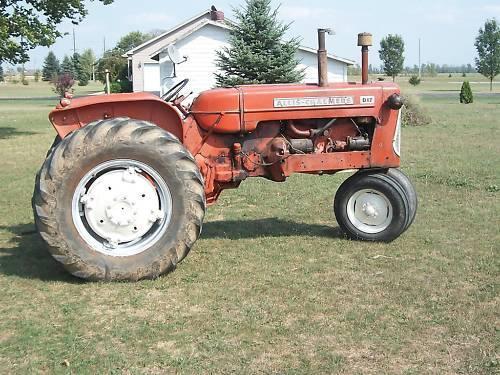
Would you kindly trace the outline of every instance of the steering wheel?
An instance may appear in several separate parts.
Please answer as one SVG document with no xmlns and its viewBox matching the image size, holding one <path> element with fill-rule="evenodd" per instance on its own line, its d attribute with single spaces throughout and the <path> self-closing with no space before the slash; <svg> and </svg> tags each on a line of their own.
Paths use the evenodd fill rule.
<svg viewBox="0 0 500 375">
<path fill-rule="evenodd" d="M 167 92 L 163 95 L 162 94 L 161 99 L 167 102 L 171 101 L 172 99 L 176 97 L 183 88 L 188 84 L 189 80 L 187 77 L 175 85 Z"/>
</svg>

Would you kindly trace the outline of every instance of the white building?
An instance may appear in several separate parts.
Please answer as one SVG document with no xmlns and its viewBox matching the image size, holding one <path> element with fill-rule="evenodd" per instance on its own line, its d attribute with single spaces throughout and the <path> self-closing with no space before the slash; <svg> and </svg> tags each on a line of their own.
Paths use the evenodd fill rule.
<svg viewBox="0 0 500 375">
<path fill-rule="evenodd" d="M 164 33 L 127 52 L 124 56 L 128 59 L 130 73 L 132 77 L 134 91 L 145 91 L 163 94 L 176 83 L 185 78 L 189 78 L 189 85 L 183 92 L 194 92 L 193 98 L 200 92 L 214 87 L 216 83 L 214 74 L 217 70 L 215 63 L 217 51 L 228 45 L 230 27 L 222 12 L 209 10 L 194 17 Z M 300 62 L 299 69 L 304 69 L 305 73 L 304 82 L 310 83 L 318 81 L 317 63 L 317 53 L 315 49 L 306 47 L 300 47 L 297 53 L 297 58 Z M 329 82 L 347 82 L 347 67 L 355 62 L 332 55 L 328 55 Z M 185 62 L 173 65 L 166 48 L 173 44 L 182 56 L 186 58 Z"/>
</svg>

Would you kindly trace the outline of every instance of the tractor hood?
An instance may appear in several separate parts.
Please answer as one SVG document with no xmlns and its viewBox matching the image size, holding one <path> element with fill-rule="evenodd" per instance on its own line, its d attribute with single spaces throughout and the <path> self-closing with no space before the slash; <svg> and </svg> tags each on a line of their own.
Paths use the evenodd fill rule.
<svg viewBox="0 0 500 375">
<path fill-rule="evenodd" d="M 391 83 L 381 83 L 362 85 L 354 83 L 339 83 L 321 87 L 315 84 L 309 85 L 286 84 L 276 85 L 253 85 L 211 90 L 203 92 L 196 98 L 191 107 L 191 112 L 200 126 L 207 130 L 212 129 L 219 133 L 252 132 L 260 121 L 272 121 L 323 118 L 333 118 L 365 116 L 379 118 L 381 110 L 388 97 L 400 91 L 398 85 Z"/>
</svg>

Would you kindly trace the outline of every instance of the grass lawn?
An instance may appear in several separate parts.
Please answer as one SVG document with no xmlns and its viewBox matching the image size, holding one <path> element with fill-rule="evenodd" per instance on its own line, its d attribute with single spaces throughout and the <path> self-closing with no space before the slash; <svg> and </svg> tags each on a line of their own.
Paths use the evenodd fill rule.
<svg viewBox="0 0 500 375">
<path fill-rule="evenodd" d="M 500 95 L 477 96 L 473 105 L 459 105 L 457 95 L 440 77 L 411 90 L 434 119 L 431 125 L 403 130 L 403 169 L 413 178 L 421 201 L 414 225 L 391 245 L 344 240 L 331 213 L 334 191 L 347 175 L 321 176 L 296 175 L 283 185 L 258 179 L 246 181 L 239 190 L 224 192 L 219 204 L 209 209 L 201 240 L 174 273 L 156 280 L 129 284 L 87 283 L 71 277 L 49 256 L 34 229 L 30 203 L 34 177 L 54 136 L 46 117 L 55 100 L 0 100 L 0 155 L 3 170 L 0 179 L 0 365 L 1 373 L 231 373 L 240 373 L 453 374 L 491 374 L 499 372 L 500 190 Z M 433 95 L 440 88 L 449 92 Z"/>
<path fill-rule="evenodd" d="M 52 89 L 52 85 L 48 82 L 39 82 L 29 81 L 29 85 L 25 86 L 20 83 L 15 84 L 8 82 L 0 82 L 0 99 L 12 99 L 35 98 L 56 98 L 57 96 Z M 76 85 L 74 87 L 74 94 L 77 96 L 87 95 L 102 91 L 104 91 L 103 84 L 97 81 L 97 82 L 90 81 L 88 85 L 83 87 Z"/>
</svg>

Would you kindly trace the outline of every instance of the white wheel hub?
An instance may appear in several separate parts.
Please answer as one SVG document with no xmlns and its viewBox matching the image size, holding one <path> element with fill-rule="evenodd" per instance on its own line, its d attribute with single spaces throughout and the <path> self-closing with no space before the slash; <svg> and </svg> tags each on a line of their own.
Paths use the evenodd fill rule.
<svg viewBox="0 0 500 375">
<path fill-rule="evenodd" d="M 166 184 L 159 174 L 150 167 L 137 161 L 129 160 L 117 160 L 101 164 L 88 173 L 82 180 L 76 190 L 73 200 L 73 220 L 77 229 L 84 240 L 97 251 L 114 256 L 128 256 L 140 253 L 156 242 L 165 231 L 169 223 L 172 209 L 172 204 L 170 192 Z"/>
<path fill-rule="evenodd" d="M 379 233 L 388 228 L 393 218 L 393 212 L 391 203 L 385 195 L 378 191 L 370 189 L 364 189 L 356 192 L 352 195 L 347 204 L 347 215 L 350 221 L 357 229 L 366 233 L 373 234 Z"/>
<path fill-rule="evenodd" d="M 156 221 L 162 219 L 164 215 L 160 209 L 160 202 L 154 186 L 147 178 L 139 174 L 136 169 L 130 167 L 126 170 L 116 170 L 105 173 L 96 179 L 87 193 L 81 197 L 80 202 L 84 204 L 85 216 L 89 225 L 95 233 L 113 245 L 125 242 L 129 242 L 141 237 L 148 232 Z"/>
</svg>

